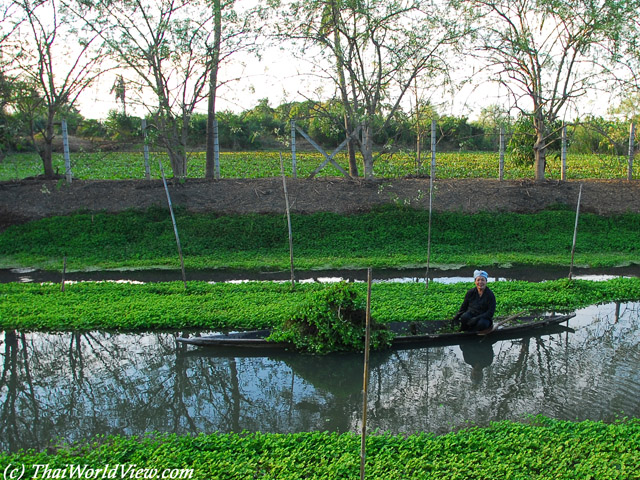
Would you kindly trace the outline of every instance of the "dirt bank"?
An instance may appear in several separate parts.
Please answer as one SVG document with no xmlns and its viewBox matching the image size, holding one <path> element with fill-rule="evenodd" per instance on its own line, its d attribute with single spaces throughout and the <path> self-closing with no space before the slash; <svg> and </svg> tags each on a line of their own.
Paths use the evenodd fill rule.
<svg viewBox="0 0 640 480">
<path fill-rule="evenodd" d="M 468 213 L 484 211 L 532 213 L 556 205 L 566 205 L 575 207 L 581 182 L 583 186 L 581 210 L 605 215 L 628 212 L 640 213 L 640 183 L 636 181 L 594 181 L 546 182 L 461 179 L 457 180 L 436 180 L 433 201 L 433 211 L 458 211 Z M 80 210 L 116 212 L 132 208 L 144 208 L 168 205 L 162 181 L 88 181 L 74 180 L 69 186 L 61 180 L 28 179 L 18 182 L 0 182 L 0 227 L 55 215 L 66 215 Z M 313 180 L 301 179 L 286 179 L 292 212 L 307 213 L 326 211 L 348 214 L 367 211 L 379 205 L 395 203 L 421 208 L 429 208 L 429 179 L 410 178 L 389 180 L 383 179 L 369 181 L 322 178 Z M 209 181 L 201 179 L 193 179 L 169 185 L 172 204 L 196 212 L 243 213 L 284 213 L 284 203 L 282 178 L 264 179 L 228 179 Z"/>
</svg>

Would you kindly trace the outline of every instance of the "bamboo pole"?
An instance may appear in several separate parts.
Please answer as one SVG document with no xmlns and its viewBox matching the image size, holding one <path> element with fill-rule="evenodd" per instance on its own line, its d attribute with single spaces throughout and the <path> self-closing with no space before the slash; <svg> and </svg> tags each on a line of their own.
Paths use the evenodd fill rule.
<svg viewBox="0 0 640 480">
<path fill-rule="evenodd" d="M 580 184 L 580 188 L 578 197 L 575 222 L 573 239 L 571 255 L 571 264 L 569 274 L 569 280 L 573 279 L 572 278 L 572 274 L 574 263 L 575 245 L 576 247 L 577 233 L 578 223 L 580 207 L 582 191 L 582 184 Z"/>
<path fill-rule="evenodd" d="M 371 296 L 372 274 L 372 269 L 368 267 L 367 276 L 367 292 L 366 315 L 366 331 L 365 340 L 364 363 L 363 388 L 363 409 L 361 435 L 361 450 L 360 455 L 361 459 L 360 470 L 360 476 L 361 480 L 364 480 L 365 473 L 366 451 L 366 433 L 367 411 L 367 396 L 369 377 L 369 357 L 370 343 L 371 321 L 371 316 L 370 312 L 371 308 Z"/>
<path fill-rule="evenodd" d="M 427 266 L 425 276 L 425 288 L 428 289 L 429 283 L 430 256 L 431 254 L 431 238 L 432 216 L 433 192 L 433 184 L 435 175 L 436 159 L 436 122 L 433 118 L 431 128 L 431 165 L 430 176 L 429 199 L 428 233 L 427 258 Z"/>
<path fill-rule="evenodd" d="M 163 168 L 162 162 L 160 158 L 158 158 L 161 174 L 168 202 L 171 217 L 175 236 L 178 250 L 181 267 L 182 277 L 185 289 L 187 288 L 186 276 L 185 271 L 183 256 L 176 222 L 171 200 Z"/>
<path fill-rule="evenodd" d="M 285 175 L 284 170 L 283 159 L 281 151 L 280 153 L 280 163 L 284 194 L 287 219 L 288 227 L 288 233 L 290 256 L 291 284 L 291 288 L 294 289 L 295 287 L 294 258 L 293 251 L 292 228 L 290 210 L 287 188 Z"/>
<path fill-rule="evenodd" d="M 66 254 L 63 258 L 63 266 L 61 284 L 61 291 L 64 292 L 65 290 L 65 279 L 67 263 L 67 259 Z"/>
</svg>

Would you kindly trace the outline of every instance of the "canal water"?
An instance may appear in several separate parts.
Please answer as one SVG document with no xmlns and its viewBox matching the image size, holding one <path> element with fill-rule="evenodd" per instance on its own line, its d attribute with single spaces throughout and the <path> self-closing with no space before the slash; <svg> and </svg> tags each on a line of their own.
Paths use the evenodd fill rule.
<svg viewBox="0 0 640 480">
<path fill-rule="evenodd" d="M 239 351 L 228 353 L 176 344 L 175 337 L 185 332 L 152 332 L 134 335 L 102 332 L 71 333 L 7 332 L 0 332 L 2 374 L 0 378 L 0 449 L 14 451 L 23 448 L 45 449 L 56 443 L 83 441 L 99 434 L 143 434 L 150 431 L 179 433 L 260 431 L 269 432 L 329 431 L 359 432 L 362 413 L 363 357 L 355 353 L 318 356 L 284 353 L 261 356 Z M 421 432 L 441 433 L 500 420 L 525 420 L 538 413 L 556 419 L 613 421 L 626 416 L 640 417 L 640 302 L 594 306 L 580 310 L 563 328 L 538 331 L 535 336 L 515 340 L 493 341 L 489 337 L 456 344 L 372 353 L 368 417 L 368 430 L 398 434 Z"/>
<path fill-rule="evenodd" d="M 101 271 L 67 272 L 64 276 L 65 281 L 165 282 L 182 281 L 180 270 L 121 270 Z M 245 270 L 236 270 L 221 269 L 186 271 L 186 278 L 190 281 L 223 282 L 267 281 L 291 281 L 291 271 L 257 272 L 249 272 Z M 568 278 L 569 269 L 565 267 L 549 266 L 524 266 L 512 265 L 507 267 L 489 268 L 490 280 L 525 280 L 531 282 Z M 304 282 L 367 281 L 367 270 L 315 270 L 295 272 L 296 281 Z M 63 280 L 61 272 L 45 271 L 29 268 L 16 268 L 14 269 L 0 269 L 0 283 L 16 282 L 25 283 L 52 282 L 59 283 Z M 587 268 L 575 267 L 572 271 L 572 278 L 593 280 L 613 278 L 622 276 L 633 277 L 640 277 L 640 265 L 635 264 L 629 266 L 610 268 Z M 411 269 L 375 269 L 373 273 L 374 282 L 425 282 L 426 268 L 413 268 Z M 429 279 L 438 282 L 449 283 L 466 281 L 471 282 L 474 268 L 452 266 L 448 268 L 432 268 L 429 272 Z"/>
</svg>

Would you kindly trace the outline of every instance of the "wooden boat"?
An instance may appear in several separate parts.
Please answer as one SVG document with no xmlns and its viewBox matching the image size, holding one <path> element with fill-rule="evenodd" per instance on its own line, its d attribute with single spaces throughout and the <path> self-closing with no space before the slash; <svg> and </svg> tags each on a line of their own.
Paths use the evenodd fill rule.
<svg viewBox="0 0 640 480">
<path fill-rule="evenodd" d="M 573 313 L 564 315 L 517 315 L 501 319 L 495 319 L 493 327 L 489 331 L 479 332 L 442 332 L 450 323 L 449 321 L 429 322 L 392 322 L 387 325 L 396 335 L 392 342 L 392 348 L 407 348 L 423 346 L 431 344 L 453 344 L 460 343 L 468 339 L 490 338 L 494 340 L 523 337 L 543 329 L 552 329 L 547 333 L 567 332 L 567 328 L 554 328 L 574 317 Z M 206 336 L 184 337 L 179 337 L 175 340 L 180 343 L 206 347 L 256 349 L 284 350 L 293 348 L 290 343 L 270 342 L 265 339 L 270 335 L 270 330 L 254 330 L 256 331 L 236 332 Z"/>
<path fill-rule="evenodd" d="M 516 315 L 509 317 L 495 319 L 493 327 L 489 330 L 478 332 L 442 332 L 443 328 L 449 325 L 449 321 L 437 322 L 391 322 L 388 327 L 397 334 L 391 346 L 405 348 L 415 345 L 436 344 L 453 344 L 460 343 L 466 340 L 489 337 L 492 341 L 519 338 L 544 332 L 551 334 L 571 330 L 566 327 L 560 328 L 560 324 L 566 322 L 575 316 L 575 313 L 560 315 Z"/>
</svg>

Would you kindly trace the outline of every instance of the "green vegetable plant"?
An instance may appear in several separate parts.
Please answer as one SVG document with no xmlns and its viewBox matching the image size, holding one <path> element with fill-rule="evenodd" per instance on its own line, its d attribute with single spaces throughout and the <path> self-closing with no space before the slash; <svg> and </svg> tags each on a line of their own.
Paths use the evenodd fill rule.
<svg viewBox="0 0 640 480">
<path fill-rule="evenodd" d="M 439 436 L 429 433 L 419 433 L 410 435 L 370 434 L 366 440 L 365 478 L 380 480 L 416 479 L 443 480 L 530 479 L 583 480 L 638 480 L 640 460 L 640 420 L 625 419 L 609 423 L 589 421 L 579 422 L 558 421 L 537 415 L 525 423 L 505 421 L 495 423 L 486 428 L 471 428 Z M 267 480 L 359 479 L 361 439 L 356 433 L 306 432 L 287 434 L 274 434 L 254 432 L 183 435 L 151 433 L 140 436 L 98 436 L 85 443 L 59 445 L 42 452 L 31 450 L 12 453 L 0 452 L 0 471 L 11 474 L 24 468 L 24 478 L 35 478 L 36 465 L 48 465 L 51 471 L 70 472 L 72 467 L 104 468 L 135 465 L 138 469 L 151 469 L 174 474 L 166 477 L 196 480 L 262 479 Z"/>
<path fill-rule="evenodd" d="M 137 152 L 83 152 L 71 154 L 74 178 L 89 180 L 145 179 L 145 164 L 142 149 Z M 458 152 L 438 152 L 436 162 L 436 177 L 441 179 L 454 178 L 499 178 L 499 152 Z M 280 176 L 278 151 L 246 151 L 242 152 L 220 152 L 221 178 L 259 178 Z M 626 164 L 625 159 L 614 155 L 583 154 L 570 153 L 567 158 L 567 174 L 570 179 L 592 178 L 597 179 L 626 178 Z M 7 156 L 0 164 L 0 181 L 30 177 L 42 173 L 41 161 L 36 153 L 14 153 Z M 377 178 L 396 178 L 416 174 L 415 154 L 411 152 L 396 152 L 392 155 L 381 155 L 376 163 L 375 174 Z M 298 151 L 296 155 L 297 163 L 297 173 L 301 178 L 310 175 L 324 159 L 320 153 Z M 507 155 L 505 161 L 505 179 L 533 178 L 533 168 L 517 164 L 516 155 Z M 206 157 L 204 152 L 189 152 L 189 178 L 204 178 Z M 552 155 L 547 160 L 547 176 L 558 180 L 561 176 L 561 161 Z M 62 153 L 54 153 L 53 158 L 53 170 L 66 171 Z M 341 176 L 340 172 L 329 164 L 318 176 Z M 344 168 L 348 168 L 348 157 L 343 151 L 334 158 Z M 152 178 L 160 178 L 158 162 L 151 162 L 150 173 Z M 161 158 L 164 164 L 168 163 L 167 153 L 154 151 L 154 158 Z M 291 165 L 286 165 L 286 174 L 291 172 Z M 637 169 L 634 178 L 638 176 Z"/>
<path fill-rule="evenodd" d="M 162 268 L 180 270 L 170 212 L 159 207 L 143 211 L 128 211 L 117 214 L 93 214 L 85 213 L 44 219 L 8 228 L 0 234 L 0 268 L 30 267 L 51 270 L 62 270 L 63 257 L 67 256 L 67 271 Z M 305 215 L 292 215 L 296 269 L 417 267 L 426 265 L 428 212 L 404 207 L 392 206 L 357 215 L 340 215 L 328 212 Z M 570 265 L 575 211 L 559 209 L 530 214 L 434 212 L 431 245 L 431 265 L 491 266 L 496 265 Z M 175 209 L 186 269 L 212 269 L 225 268 L 258 271 L 288 270 L 290 264 L 286 219 L 281 215 L 231 215 L 197 214 Z M 637 240 L 640 214 L 605 216 L 582 213 L 575 253 L 575 264 L 579 266 L 607 267 L 640 263 L 640 244 Z M 491 231 L 478 241 L 477 231 Z"/>
<path fill-rule="evenodd" d="M 318 307 L 323 302 L 328 303 L 342 292 L 327 293 L 331 285 L 300 283 L 293 292 L 287 284 L 276 282 L 218 283 L 188 282 L 186 290 L 181 281 L 143 284 L 133 284 L 106 282 L 68 284 L 63 293 L 59 284 L 0 283 L 0 328 L 7 329 L 63 331 L 100 329 L 130 331 L 157 329 L 196 329 L 200 331 L 277 328 L 289 319 L 312 314 L 321 317 L 331 310 Z M 491 282 L 490 286 L 497 298 L 496 316 L 507 316 L 519 312 L 570 311 L 599 303 L 640 301 L 640 278 L 617 278 L 605 281 L 563 280 L 543 282 L 507 281 Z M 372 318 L 382 324 L 394 321 L 436 321 L 450 319 L 459 308 L 466 291 L 472 283 L 443 284 L 432 282 L 427 291 L 423 283 L 374 283 L 372 287 Z M 367 286 L 363 282 L 348 285 L 348 290 L 357 292 L 356 300 L 344 299 L 361 309 Z"/>
<path fill-rule="evenodd" d="M 360 351 L 364 349 L 366 329 L 366 301 L 363 297 L 362 292 L 355 288 L 353 283 L 339 282 L 310 295 L 293 317 L 276 327 L 268 339 L 271 341 L 292 343 L 299 350 L 314 353 L 323 353 L 355 350 Z M 390 346 L 393 335 L 385 326 L 377 323 L 371 318 L 371 348 L 375 349 Z"/>
</svg>

